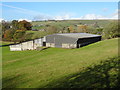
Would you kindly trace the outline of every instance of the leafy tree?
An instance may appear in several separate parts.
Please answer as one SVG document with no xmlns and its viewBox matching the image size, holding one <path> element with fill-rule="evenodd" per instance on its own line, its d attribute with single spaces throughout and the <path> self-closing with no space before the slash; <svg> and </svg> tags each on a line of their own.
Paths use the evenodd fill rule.
<svg viewBox="0 0 120 90">
<path fill-rule="evenodd" d="M 30 22 L 28 22 L 25 20 L 21 21 L 19 23 L 19 30 L 31 30 L 32 26 Z"/>
<path fill-rule="evenodd" d="M 4 40 L 11 41 L 12 41 L 14 33 L 13 30 L 6 30 L 4 34 Z"/>
<path fill-rule="evenodd" d="M 10 23 L 3 21 L 2 22 L 2 38 L 4 38 L 5 31 L 9 29 L 10 29 L 10 25 L 12 25 Z"/>
<path fill-rule="evenodd" d="M 101 35 L 103 31 L 103 28 L 96 28 L 96 34 L 100 34 Z"/>
<path fill-rule="evenodd" d="M 66 31 L 66 33 L 70 33 L 70 30 L 69 27 Z"/>
<path fill-rule="evenodd" d="M 46 31 L 50 34 L 57 33 L 57 29 L 58 31 L 57 27 L 53 26 L 50 26 L 46 28 Z"/>
<path fill-rule="evenodd" d="M 14 30 L 18 30 L 19 28 L 19 24 L 18 20 L 13 20 L 12 23 L 12 29 Z"/>
<path fill-rule="evenodd" d="M 28 33 L 26 34 L 25 35 L 25 40 L 27 40 L 27 41 L 32 39 L 33 33 Z"/>
<path fill-rule="evenodd" d="M 71 26 L 73 25 L 69 26 L 67 32 L 68 30 L 68 34 L 70 32 L 74 32 L 73 26 Z"/>
<path fill-rule="evenodd" d="M 105 36 L 105 38 L 109 38 L 107 39 L 111 38 L 120 37 L 120 33 L 118 33 L 119 29 L 118 28 L 118 22 L 117 21 L 113 21 L 107 25 L 104 30 Z"/>
<path fill-rule="evenodd" d="M 85 25 L 79 25 L 77 31 L 78 32 L 82 32 L 80 33 L 87 32 L 87 26 Z"/>
<path fill-rule="evenodd" d="M 93 25 L 94 28 L 99 28 L 98 22 L 95 22 Z"/>
<path fill-rule="evenodd" d="M 87 29 L 88 33 L 94 34 L 96 29 L 92 26 L 88 26 Z"/>
<path fill-rule="evenodd" d="M 15 44 L 17 42 L 21 42 L 25 40 L 25 30 L 16 30 L 15 35 L 14 33 L 13 37 Z"/>
</svg>

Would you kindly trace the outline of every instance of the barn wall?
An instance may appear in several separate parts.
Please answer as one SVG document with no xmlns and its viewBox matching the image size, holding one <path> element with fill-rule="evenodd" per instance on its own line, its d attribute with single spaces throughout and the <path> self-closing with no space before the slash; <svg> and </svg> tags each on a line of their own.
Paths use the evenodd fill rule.
<svg viewBox="0 0 120 90">
<path fill-rule="evenodd" d="M 69 48 L 69 44 L 62 44 L 62 48 Z"/>
<path fill-rule="evenodd" d="M 27 41 L 29 42 L 25 42 L 21 43 L 22 47 L 22 50 L 33 50 L 34 49 L 33 45 L 33 41 Z"/>
<path fill-rule="evenodd" d="M 21 44 L 16 44 L 18 45 L 10 45 L 9 48 L 10 46 L 10 51 L 21 51 L 22 49 L 21 48 Z"/>
<path fill-rule="evenodd" d="M 46 43 L 46 47 L 50 47 L 50 43 Z"/>
<path fill-rule="evenodd" d="M 63 48 L 61 47 L 66 48 L 73 48 L 77 46 L 72 45 L 74 42 L 75 44 L 76 38 L 73 38 L 60 35 L 49 35 L 47 36 L 46 37 L 46 46 L 49 47 L 54 47 Z M 70 45 L 66 45 L 66 44 L 71 44 L 71 47 Z M 63 42 L 63 46 L 62 44 Z M 54 44 L 53 45 L 53 43 L 54 43 Z M 51 44 L 52 44 L 52 45 L 51 46 Z"/>
<path fill-rule="evenodd" d="M 63 43 L 62 46 L 62 48 L 76 48 L 76 44 L 67 44 Z"/>
<path fill-rule="evenodd" d="M 46 43 L 46 47 L 55 47 L 55 44 L 53 43 Z"/>
<path fill-rule="evenodd" d="M 70 44 L 70 48 L 76 48 L 77 44 Z"/>
<path fill-rule="evenodd" d="M 36 49 L 38 47 L 42 47 L 43 45 L 43 39 L 41 38 L 39 39 L 35 39 L 34 42 L 34 49 Z"/>
<path fill-rule="evenodd" d="M 10 51 L 16 51 L 29 50 L 33 50 L 37 48 L 38 47 L 42 47 L 43 45 L 43 41 L 45 41 L 45 37 L 44 39 L 42 38 L 38 39 L 32 40 L 31 41 L 23 42 L 19 44 L 13 45 L 10 46 Z M 52 44 L 52 46 L 53 46 L 53 45 Z"/>
</svg>

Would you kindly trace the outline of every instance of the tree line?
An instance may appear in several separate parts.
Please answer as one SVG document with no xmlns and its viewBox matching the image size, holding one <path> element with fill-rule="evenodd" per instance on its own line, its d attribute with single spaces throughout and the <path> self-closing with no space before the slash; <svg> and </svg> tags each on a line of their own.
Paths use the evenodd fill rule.
<svg viewBox="0 0 120 90">
<path fill-rule="evenodd" d="M 26 21 L 26 20 L 21 21 L 15 20 L 11 21 L 13 22 L 8 22 L 2 21 L 2 40 L 7 41 L 12 41 L 16 43 L 17 42 L 21 42 L 26 40 L 25 36 L 26 37 L 27 36 L 26 32 L 27 30 L 31 30 L 32 26 L 32 24 L 31 23 Z"/>
<path fill-rule="evenodd" d="M 93 23 L 95 24 L 90 25 L 82 24 L 83 23 L 76 24 L 72 24 L 66 27 L 62 26 L 63 25 L 59 25 L 57 26 L 53 24 L 53 25 L 48 24 L 46 25 L 45 25 L 44 29 L 45 35 L 57 33 L 87 33 L 96 34 L 103 35 L 101 36 L 105 39 L 108 39 L 113 38 L 120 37 L 120 33 L 117 31 L 119 31 L 119 27 L 118 22 L 120 21 L 114 20 L 112 21 L 111 21 L 106 25 L 103 27 L 99 26 L 97 22 Z M 26 21 L 26 20 L 21 21 L 15 20 L 11 21 L 13 22 L 8 22 L 2 21 L 2 32 L 0 32 L 2 35 L 2 40 L 7 41 L 11 41 L 15 43 L 17 42 L 21 42 L 29 40 L 31 40 L 31 38 L 33 34 L 34 33 L 26 33 L 26 31 L 32 30 L 32 26 L 33 27 L 31 23 Z M 40 34 L 38 37 L 38 33 L 36 37 L 35 35 L 34 40 L 37 37 L 37 38 L 40 37 Z"/>
</svg>

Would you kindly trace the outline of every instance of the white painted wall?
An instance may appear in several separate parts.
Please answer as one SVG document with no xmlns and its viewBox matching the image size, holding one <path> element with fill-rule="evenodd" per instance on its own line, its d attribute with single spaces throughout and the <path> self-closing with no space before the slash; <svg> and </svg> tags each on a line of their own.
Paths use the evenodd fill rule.
<svg viewBox="0 0 120 90">
<path fill-rule="evenodd" d="M 33 50 L 37 48 L 38 47 L 42 47 L 43 45 L 43 41 L 47 41 L 46 40 L 45 38 L 38 38 L 40 39 L 36 39 L 31 41 L 24 42 L 19 44 L 14 45 L 10 45 L 10 51 L 16 51 L 29 50 Z"/>
<path fill-rule="evenodd" d="M 22 50 L 33 50 L 34 46 L 33 48 L 33 41 L 27 41 L 29 42 L 25 42 L 21 43 L 22 47 L 21 46 Z"/>
<path fill-rule="evenodd" d="M 18 45 L 10 45 L 10 51 L 21 51 L 22 49 L 21 48 L 21 44 L 16 44 Z"/>
</svg>

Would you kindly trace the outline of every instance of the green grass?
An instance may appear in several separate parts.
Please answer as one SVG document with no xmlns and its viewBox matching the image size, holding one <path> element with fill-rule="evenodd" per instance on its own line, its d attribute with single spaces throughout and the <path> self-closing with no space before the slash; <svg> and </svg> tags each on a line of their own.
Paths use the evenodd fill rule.
<svg viewBox="0 0 120 90">
<path fill-rule="evenodd" d="M 40 21 L 42 22 L 39 21 L 35 22 L 37 21 L 33 22 L 32 21 L 32 25 L 38 25 L 42 24 L 47 25 L 47 24 L 57 26 L 61 25 L 60 26 L 64 27 L 76 24 L 81 24 L 79 23 L 85 24 L 89 24 L 87 25 L 94 24 L 96 22 L 98 22 L 98 26 L 99 25 L 103 27 L 108 23 L 110 23 L 108 22 L 113 20 L 66 20 L 64 21 L 60 21 L 56 22 L 54 21 L 50 21 L 44 22 L 46 21 Z"/>
<path fill-rule="evenodd" d="M 32 33 L 33 34 L 31 38 L 34 39 L 43 37 L 47 35 L 48 33 L 44 31 L 28 31 L 25 33 Z"/>
<path fill-rule="evenodd" d="M 0 41 L 0 45 L 2 45 L 13 44 L 15 42 L 11 42 L 7 41 L 9 42 L 5 41 Z"/>
<path fill-rule="evenodd" d="M 63 79 L 63 80 L 67 78 L 70 75 L 80 72 L 84 70 L 83 68 L 85 68 L 89 67 L 93 65 L 97 65 L 101 62 L 99 61 L 105 61 L 106 59 L 118 56 L 118 39 L 116 38 L 117 39 L 113 39 L 101 41 L 84 47 L 77 49 L 69 49 L 53 48 L 49 48 L 42 51 L 9 51 L 9 47 L 2 47 L 3 51 L 3 87 L 11 87 L 16 88 L 14 87 L 25 88 L 31 88 L 50 87 L 55 87 L 54 85 L 50 85 L 53 83 Z"/>
</svg>

